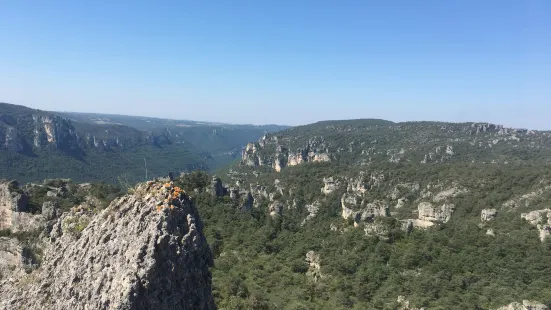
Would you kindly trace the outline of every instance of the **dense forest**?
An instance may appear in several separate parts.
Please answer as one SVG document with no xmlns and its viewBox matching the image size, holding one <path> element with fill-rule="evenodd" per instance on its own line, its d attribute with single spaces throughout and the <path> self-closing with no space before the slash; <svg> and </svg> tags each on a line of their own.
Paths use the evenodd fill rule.
<svg viewBox="0 0 551 310">
<path fill-rule="evenodd" d="M 248 212 L 240 210 L 238 203 L 228 197 L 215 197 L 203 192 L 210 184 L 210 176 L 198 172 L 187 175 L 177 182 L 185 189 L 198 192 L 194 197 L 205 225 L 205 232 L 216 259 L 213 271 L 214 293 L 219 309 L 398 309 L 397 296 L 405 296 L 412 306 L 430 309 L 494 309 L 512 302 L 525 299 L 551 303 L 551 239 L 540 242 L 537 230 L 519 216 L 519 210 L 500 213 L 496 220 L 482 227 L 480 220 L 480 210 L 522 192 L 536 180 L 551 176 L 535 167 L 519 167 L 511 170 L 485 169 L 475 166 L 439 166 L 426 170 L 401 168 L 393 170 L 393 178 L 414 178 L 429 182 L 428 178 L 449 177 L 460 183 L 484 179 L 487 183 L 494 182 L 495 186 L 456 198 L 457 210 L 450 221 L 426 230 L 416 229 L 410 234 L 406 234 L 395 217 L 375 219 L 390 228 L 387 237 L 369 236 L 340 217 L 342 190 L 324 198 L 317 216 L 305 225 L 300 226 L 307 213 L 302 202 L 295 208 L 285 209 L 280 217 L 273 218 L 268 215 L 266 203 Z M 313 164 L 290 168 L 277 176 L 281 183 L 288 181 L 300 189 L 296 196 L 306 199 L 319 198 L 321 185 L 316 175 L 334 175 L 337 170 L 341 173 L 353 173 L 354 168 L 344 172 L 340 167 Z M 320 259 L 319 275 L 313 276 L 305 255 L 313 250 Z M 549 197 L 547 192 L 533 207 L 546 206 Z M 493 237 L 486 234 L 488 227 L 497 233 Z M 332 225 L 340 228 L 336 232 Z"/>
</svg>

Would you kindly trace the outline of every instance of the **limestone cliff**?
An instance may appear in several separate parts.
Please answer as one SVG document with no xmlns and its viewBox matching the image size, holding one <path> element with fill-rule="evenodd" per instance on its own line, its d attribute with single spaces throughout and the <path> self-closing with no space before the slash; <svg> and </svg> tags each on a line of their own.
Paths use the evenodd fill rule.
<svg viewBox="0 0 551 310">
<path fill-rule="evenodd" d="M 211 288 L 211 275 L 209 269 L 213 262 L 210 250 L 202 232 L 203 226 L 193 202 L 180 188 L 167 184 L 148 182 L 137 187 L 133 194 L 124 196 L 113 201 L 108 208 L 95 215 L 79 211 L 64 213 L 54 225 L 45 241 L 43 262 L 37 270 L 21 278 L 4 280 L 0 284 L 0 309 L 215 309 Z"/>
</svg>

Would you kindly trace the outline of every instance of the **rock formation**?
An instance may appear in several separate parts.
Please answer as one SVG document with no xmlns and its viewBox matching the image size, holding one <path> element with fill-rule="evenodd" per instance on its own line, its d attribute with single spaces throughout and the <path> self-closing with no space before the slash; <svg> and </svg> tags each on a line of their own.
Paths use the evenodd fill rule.
<svg viewBox="0 0 551 310">
<path fill-rule="evenodd" d="M 551 209 L 543 209 L 521 214 L 521 218 L 525 219 L 531 224 L 537 227 L 539 234 L 540 239 L 543 243 L 547 237 L 551 235 Z"/>
<path fill-rule="evenodd" d="M 284 207 L 284 205 L 282 202 L 278 201 L 274 201 L 270 203 L 268 207 L 268 211 L 271 217 L 273 218 L 281 215 L 283 211 Z"/>
<path fill-rule="evenodd" d="M 389 206 L 384 202 L 379 200 L 371 202 L 367 202 L 366 200 L 362 200 L 361 196 L 354 194 L 345 193 L 341 199 L 342 217 L 345 219 L 353 219 L 356 227 L 363 222 L 371 222 L 375 217 L 380 216 L 389 216 Z"/>
<path fill-rule="evenodd" d="M 309 267 L 309 268 L 306 274 L 309 277 L 315 282 L 316 282 L 323 277 L 321 273 L 321 259 L 319 254 L 317 254 L 313 251 L 309 251 L 306 255 L 306 262 L 308 263 Z"/>
<path fill-rule="evenodd" d="M 309 221 L 315 218 L 318 212 L 320 207 L 320 203 L 317 201 L 311 204 L 307 205 L 306 204 L 306 208 L 308 212 L 308 213 L 307 217 L 302 221 L 301 226 L 303 226 Z"/>
<path fill-rule="evenodd" d="M 28 248 L 15 238 L 0 237 L 0 281 L 14 277 L 18 278 L 24 276 L 28 272 L 35 268 L 37 263 Z"/>
<path fill-rule="evenodd" d="M 490 221 L 495 219 L 497 215 L 497 210 L 495 209 L 483 209 L 481 213 L 481 221 L 485 222 Z"/>
<path fill-rule="evenodd" d="M 405 296 L 398 296 L 397 301 L 399 307 L 398 310 L 425 310 L 425 308 L 415 308 L 410 306 L 410 302 L 407 300 Z"/>
<path fill-rule="evenodd" d="M 333 177 L 325 178 L 324 176 L 323 180 L 324 186 L 321 190 L 322 193 L 326 195 L 328 195 L 330 194 L 339 188 L 340 184 L 338 181 L 334 180 L 334 178 Z"/>
<path fill-rule="evenodd" d="M 421 202 L 418 206 L 419 219 L 425 221 L 441 222 L 445 222 L 449 221 L 454 210 L 454 204 L 444 204 L 439 207 L 433 206 L 433 204 L 429 202 Z"/>
<path fill-rule="evenodd" d="M 44 258 L 41 267 L 28 275 L 11 281 L 5 280 L 0 283 L 0 309 L 8 309 L 205 309 L 215 309 L 211 288 L 211 276 L 209 269 L 213 262 L 209 248 L 202 233 L 203 225 L 191 200 L 183 191 L 170 183 L 164 184 L 149 182 L 137 186 L 133 195 L 127 195 L 115 200 L 102 212 L 83 221 L 74 213 L 65 213 L 57 220 L 46 241 Z"/>
<path fill-rule="evenodd" d="M 548 310 L 549 308 L 545 305 L 541 303 L 534 301 L 525 300 L 521 303 L 517 302 L 514 302 L 506 306 L 501 307 L 496 310 Z"/>
<path fill-rule="evenodd" d="M 213 176 L 210 187 L 207 190 L 211 195 L 216 197 L 220 197 L 224 196 L 225 192 L 225 188 L 223 187 L 221 179 L 215 176 Z"/>
<path fill-rule="evenodd" d="M 12 232 L 25 231 L 30 231 L 40 229 L 44 224 L 43 216 L 31 214 L 28 209 L 28 204 L 29 198 L 26 193 L 21 190 L 18 183 L 14 181 L 9 182 L 0 182 L 0 230 L 10 229 Z"/>
</svg>

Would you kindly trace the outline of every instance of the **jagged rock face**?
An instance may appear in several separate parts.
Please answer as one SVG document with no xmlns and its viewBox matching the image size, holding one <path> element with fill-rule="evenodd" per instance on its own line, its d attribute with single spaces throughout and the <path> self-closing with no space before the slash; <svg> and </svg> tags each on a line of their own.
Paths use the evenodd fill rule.
<svg viewBox="0 0 551 310">
<path fill-rule="evenodd" d="M 341 199 L 342 215 L 343 218 L 346 219 L 352 217 L 355 211 L 358 207 L 360 202 L 361 197 L 356 196 L 358 195 L 345 193 Z"/>
<path fill-rule="evenodd" d="M 433 204 L 429 202 L 421 202 L 418 207 L 419 219 L 424 221 L 441 222 L 445 222 L 449 221 L 454 210 L 454 205 L 450 204 L 444 204 L 439 207 L 433 206 Z"/>
<path fill-rule="evenodd" d="M 331 161 L 331 158 L 329 154 L 327 153 L 320 153 L 310 152 L 309 155 L 309 161 L 316 162 L 327 162 Z"/>
<path fill-rule="evenodd" d="M 549 308 L 545 305 L 539 302 L 534 301 L 524 300 L 522 303 L 516 302 L 509 304 L 509 305 L 498 308 L 497 310 L 548 310 Z"/>
<path fill-rule="evenodd" d="M 127 195 L 112 202 L 108 208 L 92 218 L 85 228 L 71 227 L 67 222 L 74 222 L 75 214 L 64 214 L 53 227 L 47 244 L 42 267 L 14 283 L 3 283 L 0 287 L 0 308 L 5 309 L 175 309 L 215 309 L 211 288 L 211 276 L 209 269 L 213 262 L 210 250 L 202 233 L 203 226 L 192 200 L 179 189 L 167 184 L 148 183 L 140 185 L 133 195 Z"/>
<path fill-rule="evenodd" d="M 222 197 L 225 193 L 225 189 L 223 186 L 221 179 L 215 176 L 213 176 L 211 184 L 211 186 L 207 189 L 209 193 L 213 196 L 218 197 Z"/>
<path fill-rule="evenodd" d="M 294 166 L 302 164 L 305 160 L 304 155 L 302 152 L 296 152 L 298 153 L 290 154 L 288 155 L 288 159 L 287 166 Z"/>
<path fill-rule="evenodd" d="M 14 232 L 21 231 L 38 229 L 42 223 L 42 219 L 40 215 L 36 216 L 27 212 L 27 206 L 29 199 L 25 193 L 19 189 L 18 183 L 14 181 L 10 182 L 0 182 L 0 230 L 5 229 L 9 229 Z"/>
<path fill-rule="evenodd" d="M 22 277 L 28 271 L 32 270 L 36 264 L 25 247 L 15 238 L 0 237 L 0 281 L 13 277 Z"/>
<path fill-rule="evenodd" d="M 285 166 L 285 164 L 280 156 L 276 156 L 276 159 L 274 161 L 273 167 L 276 172 L 280 172 Z"/>
<path fill-rule="evenodd" d="M 257 167 L 262 165 L 262 161 L 258 153 L 258 148 L 257 143 L 248 143 L 245 149 L 243 150 L 242 155 L 242 164 L 246 165 L 247 166 Z"/>
<path fill-rule="evenodd" d="M 251 192 L 243 190 L 240 190 L 239 195 L 241 210 L 245 211 L 249 211 L 253 208 L 254 204 L 254 198 L 251 193 Z"/>
<path fill-rule="evenodd" d="M 315 218 L 318 212 L 320 207 L 320 203 L 316 201 L 317 202 L 311 203 L 313 204 L 306 205 L 306 210 L 307 208 L 308 214 L 306 218 L 305 218 L 301 224 L 301 226 L 303 226 L 309 221 Z"/>
<path fill-rule="evenodd" d="M 389 208 L 387 204 L 382 201 L 378 201 L 368 202 L 364 200 L 356 194 L 345 193 L 341 199 L 342 217 L 345 219 L 353 219 L 356 227 L 363 222 L 371 222 L 375 217 L 382 216 L 389 216 Z"/>
<path fill-rule="evenodd" d="M 274 201 L 270 203 L 268 207 L 268 211 L 271 217 L 273 218 L 281 215 L 282 213 L 284 208 L 284 204 L 282 202 L 276 201 Z"/>
<path fill-rule="evenodd" d="M 52 220 L 56 218 L 58 214 L 57 206 L 55 202 L 49 201 L 45 202 L 44 202 L 42 206 L 42 215 L 45 219 L 46 220 Z"/>
<path fill-rule="evenodd" d="M 279 144 L 279 139 L 275 136 L 264 136 L 257 142 L 248 143 L 242 153 L 241 164 L 246 166 L 255 167 L 266 165 L 271 166 L 276 172 L 280 172 L 284 168 L 288 166 L 294 166 L 309 162 L 327 162 L 331 161 L 331 156 L 326 149 L 324 152 L 321 148 L 324 144 L 320 141 L 313 140 L 303 147 L 298 147 L 295 151 L 291 151 Z M 264 152 L 268 146 L 274 147 L 276 151 Z"/>
<path fill-rule="evenodd" d="M 228 189 L 228 192 L 231 199 L 238 199 L 239 197 L 239 188 L 233 187 L 232 187 Z"/>
<path fill-rule="evenodd" d="M 324 186 L 321 190 L 322 193 L 326 195 L 328 195 L 330 194 L 339 188 L 340 185 L 338 181 L 334 180 L 335 179 L 331 177 L 327 178 L 323 177 Z"/>
<path fill-rule="evenodd" d="M 497 215 L 497 210 L 495 209 L 483 209 L 481 213 L 481 221 L 485 222 L 490 221 L 495 219 Z"/>
<path fill-rule="evenodd" d="M 4 135 L 4 140 L 3 147 L 8 150 L 17 152 L 21 152 L 24 151 L 24 146 L 22 138 L 20 137 L 16 128 L 7 125 L 4 132 L 2 132 L 2 128 L 0 126 L 0 137 Z"/>
<path fill-rule="evenodd" d="M 57 116 L 38 116 L 34 115 L 33 119 L 35 123 L 35 134 L 34 143 L 35 147 L 43 147 L 48 145 L 52 145 L 56 148 L 61 149 L 65 148 L 68 149 L 73 149 L 78 148 L 78 139 L 71 121 L 65 118 Z"/>
</svg>

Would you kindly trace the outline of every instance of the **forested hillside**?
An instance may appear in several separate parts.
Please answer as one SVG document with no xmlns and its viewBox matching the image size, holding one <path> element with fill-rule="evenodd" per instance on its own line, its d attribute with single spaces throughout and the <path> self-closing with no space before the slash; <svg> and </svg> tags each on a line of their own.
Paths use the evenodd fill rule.
<svg viewBox="0 0 551 310">
<path fill-rule="evenodd" d="M 259 139 L 265 132 L 287 127 L 274 126 L 228 125 L 183 121 L 155 119 L 127 116 L 110 116 L 114 119 L 84 114 L 47 112 L 0 102 L 0 173 L 0 178 L 15 179 L 22 181 L 38 181 L 48 178 L 69 178 L 79 181 L 102 181 L 113 183 L 143 181 L 147 178 L 164 175 L 171 171 L 178 173 L 197 169 L 210 170 L 225 166 L 239 157 L 242 147 L 252 139 Z"/>
<path fill-rule="evenodd" d="M 196 191 L 195 198 L 205 224 L 205 232 L 215 256 L 213 279 L 217 304 L 222 309 L 495 309 L 509 305 L 522 308 L 522 303 L 542 309 L 551 303 L 551 207 L 551 180 L 548 133 L 506 128 L 490 124 L 409 123 L 397 124 L 376 120 L 324 122 L 267 135 L 244 150 L 241 163 L 219 172 L 220 179 L 197 173 L 184 176 L 180 183 L 187 191 Z"/>
</svg>

